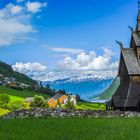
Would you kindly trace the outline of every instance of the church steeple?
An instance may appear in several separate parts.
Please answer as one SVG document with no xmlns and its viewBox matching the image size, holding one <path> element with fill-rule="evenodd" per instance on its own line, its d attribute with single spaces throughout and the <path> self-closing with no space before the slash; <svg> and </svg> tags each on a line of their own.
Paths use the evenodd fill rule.
<svg viewBox="0 0 140 140">
<path fill-rule="evenodd" d="M 139 36 L 140 36 L 140 1 L 138 1 L 138 10 L 137 23 L 136 31 Z"/>
</svg>

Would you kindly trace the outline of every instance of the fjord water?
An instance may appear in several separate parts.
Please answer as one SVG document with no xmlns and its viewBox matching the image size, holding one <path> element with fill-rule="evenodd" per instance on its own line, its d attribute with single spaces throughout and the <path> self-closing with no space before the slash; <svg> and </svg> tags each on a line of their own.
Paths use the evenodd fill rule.
<svg viewBox="0 0 140 140">
<path fill-rule="evenodd" d="M 95 97 L 105 91 L 111 84 L 113 80 L 113 78 L 99 78 L 95 77 L 97 78 L 78 79 L 80 78 L 70 78 L 59 80 L 58 80 L 51 82 L 45 82 L 45 84 L 49 83 L 52 88 L 56 90 L 60 90 L 58 89 L 65 90 L 67 93 L 79 95 L 81 98 L 82 99 L 87 101 L 91 101 L 90 98 L 91 96 L 93 99 L 94 95 Z"/>
</svg>

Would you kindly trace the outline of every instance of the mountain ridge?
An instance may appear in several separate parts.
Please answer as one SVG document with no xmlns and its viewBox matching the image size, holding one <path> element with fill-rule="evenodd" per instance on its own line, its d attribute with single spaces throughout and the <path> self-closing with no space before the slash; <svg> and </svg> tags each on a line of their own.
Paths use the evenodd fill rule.
<svg viewBox="0 0 140 140">
<path fill-rule="evenodd" d="M 95 97 L 90 98 L 92 99 L 99 100 L 110 100 L 111 98 L 114 94 L 118 87 L 120 83 L 120 78 L 118 77 L 116 77 L 113 81 L 111 85 L 103 92 L 99 95 Z"/>
<path fill-rule="evenodd" d="M 15 71 L 12 69 L 11 65 L 8 64 L 4 62 L 0 61 L 0 81 L 3 82 L 8 82 L 6 83 L 11 82 L 17 82 L 32 86 L 34 86 L 38 85 L 37 81 L 34 80 L 30 78 L 26 75 Z"/>
<path fill-rule="evenodd" d="M 54 81 L 49 81 L 43 82 L 43 85 L 46 86 L 47 84 L 51 84 L 49 85 L 56 90 L 62 89 L 60 90 L 65 90 L 67 93 L 80 95 L 81 99 L 88 101 L 91 97 L 96 96 L 105 91 L 111 84 L 113 80 L 114 79 L 110 77 L 98 76 L 96 75 L 92 76 L 94 75 L 90 76 L 92 75 L 89 75 L 85 76 L 79 76 L 67 78 Z"/>
</svg>

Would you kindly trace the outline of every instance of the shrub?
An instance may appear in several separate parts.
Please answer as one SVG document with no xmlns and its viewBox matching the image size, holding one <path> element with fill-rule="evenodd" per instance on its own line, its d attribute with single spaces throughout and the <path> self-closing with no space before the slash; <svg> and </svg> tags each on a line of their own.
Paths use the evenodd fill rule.
<svg viewBox="0 0 140 140">
<path fill-rule="evenodd" d="M 45 100 L 45 106 L 43 107 L 48 108 L 50 107 L 47 100 L 46 102 Z"/>
<path fill-rule="evenodd" d="M 31 102 L 30 106 L 32 107 L 36 107 L 34 108 L 39 107 L 45 107 L 45 99 L 41 96 L 35 95 L 32 101 Z"/>
<path fill-rule="evenodd" d="M 7 108 L 11 110 L 22 109 L 26 108 L 24 101 L 13 101 L 8 104 Z"/>
<path fill-rule="evenodd" d="M 6 94 L 1 94 L 0 97 L 0 107 L 3 108 L 7 108 L 8 103 L 11 101 L 10 98 L 10 96 Z"/>
<path fill-rule="evenodd" d="M 11 111 L 0 108 L 0 116 L 2 116 L 9 113 Z"/>
<path fill-rule="evenodd" d="M 10 96 L 6 94 L 1 94 L 0 97 L 0 103 L 4 104 L 8 104 L 10 101 Z"/>
<path fill-rule="evenodd" d="M 28 103 L 24 102 L 24 109 L 30 109 L 30 103 Z"/>
</svg>

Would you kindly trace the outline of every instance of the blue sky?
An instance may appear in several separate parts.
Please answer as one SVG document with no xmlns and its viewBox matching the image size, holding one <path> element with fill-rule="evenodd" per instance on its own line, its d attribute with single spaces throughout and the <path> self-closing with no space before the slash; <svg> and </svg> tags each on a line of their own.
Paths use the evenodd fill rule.
<svg viewBox="0 0 140 140">
<path fill-rule="evenodd" d="M 131 34 L 128 28 L 129 25 L 135 28 L 136 24 L 136 19 L 138 10 L 137 1 L 127 0 L 82 0 L 18 0 L 1 0 L 0 7 L 0 60 L 1 60 L 13 65 L 13 69 L 28 75 L 32 75 L 34 79 L 41 80 L 53 80 L 65 77 L 73 76 L 73 75 L 89 73 L 96 74 L 100 71 L 100 75 L 104 71 L 111 74 L 117 71 L 117 65 L 119 57 L 119 47 L 116 45 L 115 40 L 122 41 L 126 47 L 129 47 L 130 38 Z"/>
</svg>

